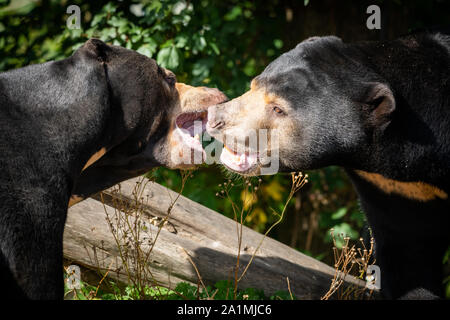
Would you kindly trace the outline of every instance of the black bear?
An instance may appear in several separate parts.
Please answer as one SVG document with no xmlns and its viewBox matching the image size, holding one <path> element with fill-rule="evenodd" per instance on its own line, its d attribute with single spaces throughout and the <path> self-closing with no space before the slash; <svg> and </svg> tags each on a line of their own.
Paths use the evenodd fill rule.
<svg viewBox="0 0 450 320">
<path fill-rule="evenodd" d="M 318 168 L 330 165 L 338 165 L 345 168 L 357 191 L 376 242 L 376 260 L 381 270 L 381 286 L 384 297 L 397 298 L 417 288 L 416 292 L 428 292 L 430 297 L 442 295 L 442 258 L 450 243 L 450 97 L 450 36 L 440 33 L 420 33 L 389 41 L 346 44 L 335 36 L 309 38 L 269 64 L 263 72 L 252 81 L 250 91 L 232 101 L 209 108 L 207 131 L 225 144 L 220 161 L 228 168 L 241 174 L 253 175 L 264 173 L 265 165 L 271 161 L 274 153 L 279 154 L 279 170 L 286 172 Z M 268 139 L 265 150 L 248 147 L 249 133 L 262 128 L 277 132 L 278 140 Z"/>
<path fill-rule="evenodd" d="M 185 167 L 193 164 L 179 161 L 178 156 L 182 151 L 191 151 L 195 139 L 178 129 L 176 122 L 183 126 L 182 119 L 206 119 L 205 109 L 209 105 L 223 101 L 227 98 L 217 89 L 197 88 L 177 83 L 174 74 L 158 66 L 155 61 L 133 51 L 115 46 L 110 46 L 96 39 L 91 39 L 67 59 L 30 66 L 0 74 L 0 274 L 1 294 L 8 298 L 63 299 L 63 232 L 69 200 L 73 203 L 125 179 L 141 174 L 156 166 Z M 200 108 L 203 112 L 180 113 Z"/>
</svg>

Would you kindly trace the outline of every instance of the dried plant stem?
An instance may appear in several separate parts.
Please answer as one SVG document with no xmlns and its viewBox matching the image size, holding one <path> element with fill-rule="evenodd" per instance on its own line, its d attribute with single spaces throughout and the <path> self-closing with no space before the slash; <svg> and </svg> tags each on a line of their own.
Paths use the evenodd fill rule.
<svg viewBox="0 0 450 320">
<path fill-rule="evenodd" d="M 278 215 L 279 219 L 273 224 L 269 228 L 265 233 L 262 238 L 257 247 L 254 251 L 249 261 L 238 280 L 239 281 L 241 280 L 247 271 L 251 264 L 257 252 L 261 246 L 264 240 L 273 228 L 279 224 L 283 219 L 286 210 L 288 205 L 295 193 L 301 189 L 308 181 L 308 175 L 302 175 L 302 173 L 292 173 L 292 184 L 291 188 L 290 193 L 283 207 L 282 213 Z M 276 211 L 272 209 L 273 213 L 277 215 Z"/>
<path fill-rule="evenodd" d="M 294 300 L 290 285 L 290 282 L 288 277 L 286 277 L 288 289 L 290 296 L 291 300 Z"/>
<path fill-rule="evenodd" d="M 191 171 L 181 172 L 182 177 L 182 181 L 180 190 L 176 197 L 171 202 L 168 208 L 165 217 L 159 222 L 156 234 L 149 242 L 150 248 L 143 247 L 144 239 L 142 233 L 143 228 L 140 217 L 146 212 L 146 208 L 143 195 L 147 185 L 151 180 L 143 178 L 137 182 L 132 194 L 132 203 L 120 196 L 120 184 L 115 191 L 118 195 L 117 197 L 112 197 L 113 205 L 115 212 L 112 216 L 108 213 L 102 192 L 100 196 L 106 215 L 106 219 L 110 228 L 123 266 L 129 282 L 133 286 L 137 293 L 137 298 L 146 298 L 145 288 L 148 286 L 156 286 L 158 291 L 162 286 L 155 279 L 148 263 L 151 254 L 162 229 L 168 220 L 175 204 L 183 191 L 188 178 L 191 174 Z M 132 272 L 130 265 L 134 265 L 134 272 Z M 102 280 L 106 277 L 107 271 Z"/>
<path fill-rule="evenodd" d="M 208 297 L 209 299 L 210 297 L 208 291 L 203 281 L 198 269 L 196 265 L 191 258 L 188 252 L 183 248 L 181 248 L 185 253 L 187 257 L 194 269 L 197 275 L 198 279 L 206 293 Z"/>
<path fill-rule="evenodd" d="M 333 241 L 333 252 L 335 264 L 334 263 L 335 272 L 329 289 L 321 299 L 322 300 L 328 300 L 336 293 L 340 292 L 337 298 L 342 300 L 371 298 L 373 290 L 369 290 L 368 293 L 366 288 L 361 288 L 354 285 L 350 285 L 343 289 L 341 289 L 347 275 L 351 275 L 354 269 L 355 276 L 360 279 L 364 279 L 368 266 L 376 262 L 372 258 L 374 241 L 372 237 L 371 241 L 371 245 L 368 251 L 362 238 L 359 239 L 362 247 L 357 249 L 355 245 L 350 246 L 350 238 L 344 235 L 337 235 L 344 240 L 342 249 L 338 249 L 336 239 L 333 228 L 330 233 Z"/>
</svg>

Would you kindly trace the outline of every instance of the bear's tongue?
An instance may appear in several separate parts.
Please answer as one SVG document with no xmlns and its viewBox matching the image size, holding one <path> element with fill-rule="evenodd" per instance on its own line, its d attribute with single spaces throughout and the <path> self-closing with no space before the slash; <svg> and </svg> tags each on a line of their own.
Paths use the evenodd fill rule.
<svg viewBox="0 0 450 320">
<path fill-rule="evenodd" d="M 184 145 L 193 150 L 199 152 L 204 153 L 202 146 L 202 136 L 206 126 L 207 116 L 207 111 L 200 111 L 198 112 L 188 112 L 180 114 L 176 119 L 176 129 L 181 138 Z"/>
<path fill-rule="evenodd" d="M 244 153 L 246 152 L 241 153 L 235 152 L 231 150 L 224 145 L 220 158 L 220 162 L 232 170 L 239 172 L 246 172 L 253 168 L 253 167 L 257 165 L 257 159 L 258 161 L 257 153 Z"/>
</svg>

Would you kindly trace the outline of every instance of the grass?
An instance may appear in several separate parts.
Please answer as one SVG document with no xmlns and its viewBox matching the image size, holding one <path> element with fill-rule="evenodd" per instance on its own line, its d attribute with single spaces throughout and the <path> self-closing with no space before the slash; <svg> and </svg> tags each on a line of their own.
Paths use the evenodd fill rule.
<svg viewBox="0 0 450 320">
<path fill-rule="evenodd" d="M 172 290 L 165 287 L 151 286 L 146 286 L 143 290 L 130 285 L 125 286 L 109 279 L 109 290 L 101 289 L 99 286 L 91 285 L 86 282 L 81 281 L 81 285 L 79 289 L 70 289 L 65 285 L 65 293 L 66 299 L 79 300 L 140 300 L 144 299 L 165 300 L 288 300 L 293 299 L 288 291 L 279 291 L 270 296 L 266 295 L 263 290 L 248 288 L 244 290 L 238 290 L 236 297 L 230 297 L 229 293 L 233 290 L 233 284 L 227 280 L 219 281 L 213 286 L 206 286 L 206 290 L 185 282 L 181 282 Z"/>
</svg>

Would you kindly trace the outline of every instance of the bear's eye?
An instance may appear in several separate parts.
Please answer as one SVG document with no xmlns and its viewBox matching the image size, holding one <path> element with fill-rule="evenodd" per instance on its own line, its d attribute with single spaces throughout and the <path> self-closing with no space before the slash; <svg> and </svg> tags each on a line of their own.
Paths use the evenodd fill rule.
<svg viewBox="0 0 450 320">
<path fill-rule="evenodd" d="M 276 106 L 274 106 L 273 109 L 274 112 L 281 115 L 282 114 L 284 114 L 284 112 L 280 107 Z"/>
<path fill-rule="evenodd" d="M 170 73 L 166 73 L 165 78 L 166 82 L 173 88 L 174 87 L 177 80 L 176 81 L 176 77 L 171 71 Z"/>
</svg>

